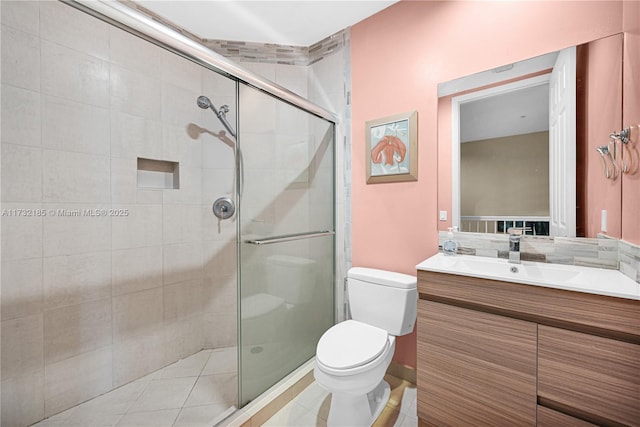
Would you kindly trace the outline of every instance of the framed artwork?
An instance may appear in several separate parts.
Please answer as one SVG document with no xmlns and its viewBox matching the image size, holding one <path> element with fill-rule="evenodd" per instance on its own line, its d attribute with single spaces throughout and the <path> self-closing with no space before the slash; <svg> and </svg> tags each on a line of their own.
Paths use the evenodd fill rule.
<svg viewBox="0 0 640 427">
<path fill-rule="evenodd" d="M 366 156 L 366 184 L 377 183 L 411 181 L 417 181 L 417 111 L 412 111 L 366 122 L 366 142 L 365 146 Z"/>
</svg>

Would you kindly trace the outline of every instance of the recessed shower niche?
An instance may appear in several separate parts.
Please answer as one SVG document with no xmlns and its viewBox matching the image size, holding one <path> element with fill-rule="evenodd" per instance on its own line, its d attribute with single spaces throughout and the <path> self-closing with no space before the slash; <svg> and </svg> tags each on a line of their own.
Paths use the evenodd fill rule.
<svg viewBox="0 0 640 427">
<path fill-rule="evenodd" d="M 170 161 L 139 158 L 137 160 L 137 187 L 148 189 L 180 189 L 179 176 L 179 163 Z"/>
</svg>

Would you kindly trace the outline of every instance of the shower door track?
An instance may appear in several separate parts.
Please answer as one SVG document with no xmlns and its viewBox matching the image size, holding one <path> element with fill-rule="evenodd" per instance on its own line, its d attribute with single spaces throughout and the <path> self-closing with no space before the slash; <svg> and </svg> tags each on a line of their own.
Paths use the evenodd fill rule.
<svg viewBox="0 0 640 427">
<path fill-rule="evenodd" d="M 244 243 L 256 245 L 261 245 L 278 243 L 313 238 L 333 235 L 336 233 L 333 231 L 329 231 L 326 230 L 322 231 L 316 231 L 299 233 L 274 236 L 266 238 L 261 239 L 247 240 Z"/>
</svg>

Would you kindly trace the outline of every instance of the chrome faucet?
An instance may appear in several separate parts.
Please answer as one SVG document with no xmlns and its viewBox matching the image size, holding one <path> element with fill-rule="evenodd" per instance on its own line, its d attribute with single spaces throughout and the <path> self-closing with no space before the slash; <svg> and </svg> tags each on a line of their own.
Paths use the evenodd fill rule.
<svg viewBox="0 0 640 427">
<path fill-rule="evenodd" d="M 509 234 L 509 255 L 508 262 L 517 264 L 521 263 L 520 256 L 520 243 L 521 237 L 526 231 L 530 231 L 532 229 L 528 227 L 512 227 L 507 230 Z"/>
</svg>

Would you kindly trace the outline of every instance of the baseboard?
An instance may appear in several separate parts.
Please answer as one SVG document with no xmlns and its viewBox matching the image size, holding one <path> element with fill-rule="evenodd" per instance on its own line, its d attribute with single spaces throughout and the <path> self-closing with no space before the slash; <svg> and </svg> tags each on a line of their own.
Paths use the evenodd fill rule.
<svg viewBox="0 0 640 427">
<path fill-rule="evenodd" d="M 387 374 L 391 375 L 397 378 L 405 380 L 413 384 L 416 384 L 417 378 L 417 374 L 416 369 L 411 367 L 407 366 L 394 362 L 392 362 L 387 370 Z"/>
</svg>

